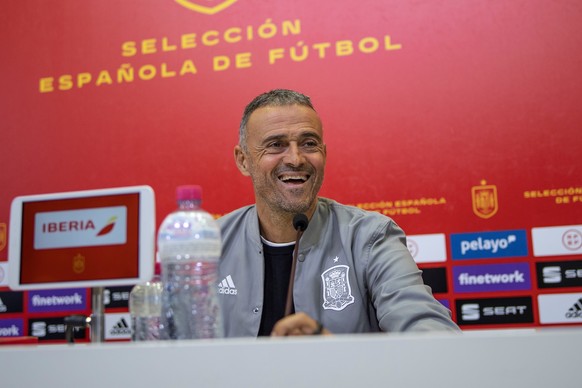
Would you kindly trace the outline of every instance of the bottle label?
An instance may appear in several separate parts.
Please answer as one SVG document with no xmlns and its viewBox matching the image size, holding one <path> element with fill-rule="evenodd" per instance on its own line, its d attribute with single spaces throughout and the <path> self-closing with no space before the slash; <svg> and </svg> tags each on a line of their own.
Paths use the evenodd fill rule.
<svg viewBox="0 0 582 388">
<path fill-rule="evenodd" d="M 210 240 L 202 241 L 198 240 L 196 241 L 164 241 L 159 243 L 159 254 L 162 261 L 198 260 L 203 261 L 219 261 L 221 250 L 221 244 L 219 240 Z"/>
</svg>

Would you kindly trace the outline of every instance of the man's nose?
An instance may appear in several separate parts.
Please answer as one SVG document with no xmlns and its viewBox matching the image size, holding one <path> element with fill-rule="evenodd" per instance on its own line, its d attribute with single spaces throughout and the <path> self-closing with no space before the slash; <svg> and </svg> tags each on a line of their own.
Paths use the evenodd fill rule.
<svg viewBox="0 0 582 388">
<path fill-rule="evenodd" d="M 291 142 L 287 150 L 285 155 L 284 162 L 289 165 L 296 166 L 298 166 L 302 164 L 304 160 L 304 157 L 299 146 L 296 142 Z"/>
</svg>

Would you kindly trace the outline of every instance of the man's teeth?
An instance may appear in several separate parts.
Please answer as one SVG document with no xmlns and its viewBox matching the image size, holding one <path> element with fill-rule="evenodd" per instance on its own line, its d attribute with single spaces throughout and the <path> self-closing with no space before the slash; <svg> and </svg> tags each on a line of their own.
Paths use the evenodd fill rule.
<svg viewBox="0 0 582 388">
<path fill-rule="evenodd" d="M 279 179 L 284 182 L 295 181 L 299 181 L 303 182 L 307 181 L 308 177 L 306 176 L 296 176 L 284 175 L 279 178 Z"/>
</svg>

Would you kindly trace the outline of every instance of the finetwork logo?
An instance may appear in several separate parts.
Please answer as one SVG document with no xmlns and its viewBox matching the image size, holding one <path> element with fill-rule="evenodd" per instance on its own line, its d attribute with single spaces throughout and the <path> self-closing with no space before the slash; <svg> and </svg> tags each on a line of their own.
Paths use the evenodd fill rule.
<svg viewBox="0 0 582 388">
<path fill-rule="evenodd" d="M 485 324 L 483 325 L 496 324 L 525 323 L 533 323 L 532 301 L 530 297 L 514 297 L 512 298 L 471 299 L 456 301 L 457 321 L 460 325 L 468 325 Z"/>
<path fill-rule="evenodd" d="M 536 263 L 536 269 L 538 277 L 538 288 L 553 288 L 576 287 L 582 287 L 582 261 L 578 260 L 576 261 L 546 262 Z"/>
<path fill-rule="evenodd" d="M 84 310 L 87 304 L 86 302 L 87 290 L 85 289 L 78 288 L 76 289 L 45 290 L 35 291 L 30 291 L 28 294 L 28 312 L 58 312 Z"/>
<path fill-rule="evenodd" d="M 517 290 L 527 290 L 531 289 L 530 271 L 528 263 L 511 263 L 509 264 L 463 266 L 453 267 L 454 285 L 454 290 L 459 293 L 476 292 L 487 292 Z"/>
<path fill-rule="evenodd" d="M 127 209 L 124 205 L 123 206 L 109 207 L 64 211 L 46 212 L 36 213 L 35 218 L 34 249 L 45 249 L 111 245 L 125 244 L 127 239 Z"/>
<path fill-rule="evenodd" d="M 23 336 L 24 329 L 24 324 L 22 319 L 0 319 L 0 337 L 16 337 Z"/>
<path fill-rule="evenodd" d="M 453 259 L 474 259 L 497 258 L 523 257 L 528 255 L 526 230 L 510 230 L 507 231 L 471 233 L 451 234 L 451 247 Z"/>
</svg>

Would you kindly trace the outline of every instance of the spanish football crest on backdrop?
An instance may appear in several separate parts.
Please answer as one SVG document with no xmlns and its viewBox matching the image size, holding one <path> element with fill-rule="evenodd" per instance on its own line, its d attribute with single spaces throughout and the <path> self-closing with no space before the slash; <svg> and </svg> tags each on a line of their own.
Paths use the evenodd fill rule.
<svg viewBox="0 0 582 388">
<path fill-rule="evenodd" d="M 481 180 L 481 186 L 476 186 L 472 187 L 472 202 L 473 212 L 479 217 L 486 219 L 490 218 L 496 214 L 498 210 L 498 204 L 497 189 L 495 185 L 487 185 L 485 180 Z"/>
</svg>

